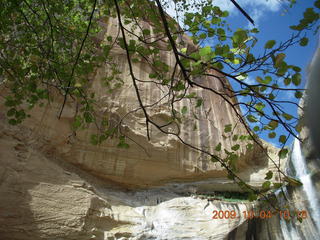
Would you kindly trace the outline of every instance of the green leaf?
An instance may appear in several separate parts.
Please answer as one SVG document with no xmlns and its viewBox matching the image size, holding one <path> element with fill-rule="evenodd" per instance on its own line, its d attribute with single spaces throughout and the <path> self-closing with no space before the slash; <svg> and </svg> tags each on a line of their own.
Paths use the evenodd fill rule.
<svg viewBox="0 0 320 240">
<path fill-rule="evenodd" d="M 117 147 L 122 148 L 128 149 L 129 148 L 129 144 L 125 143 L 119 143 L 117 146 Z"/>
<path fill-rule="evenodd" d="M 272 93 L 271 92 L 268 96 L 268 97 L 270 100 L 274 100 L 275 98 L 274 94 Z"/>
<path fill-rule="evenodd" d="M 182 48 L 181 51 L 181 53 L 186 54 L 187 52 L 187 48 Z"/>
<path fill-rule="evenodd" d="M 254 123 L 252 122 L 257 122 L 258 121 L 256 117 L 252 115 L 250 115 L 246 116 L 246 117 L 248 121 Z"/>
<path fill-rule="evenodd" d="M 204 33 L 201 33 L 199 36 L 200 39 L 204 39 L 208 36 Z"/>
<path fill-rule="evenodd" d="M 193 62 L 191 63 L 192 67 L 196 67 L 200 65 L 203 61 L 201 60 L 197 60 L 199 61 Z M 201 71 L 201 69 L 199 68 L 195 68 L 193 72 L 191 72 L 195 74 L 197 73 L 200 73 L 199 70 Z M 198 71 L 196 72 L 194 72 L 194 71 Z"/>
<path fill-rule="evenodd" d="M 248 198 L 249 201 L 253 201 L 257 200 L 257 195 L 255 193 L 251 192 L 250 191 Z"/>
<path fill-rule="evenodd" d="M 262 83 L 263 83 L 263 79 L 261 77 L 257 76 L 256 79 L 257 82 Z"/>
<path fill-rule="evenodd" d="M 203 103 L 203 99 L 202 98 L 198 98 L 196 104 L 196 108 L 201 106 Z"/>
<path fill-rule="evenodd" d="M 282 115 L 286 120 L 290 120 L 294 117 L 292 115 L 285 113 L 283 113 Z"/>
<path fill-rule="evenodd" d="M 76 117 L 73 123 L 73 128 L 77 129 L 81 126 L 82 122 L 82 120 L 80 116 L 76 116 Z"/>
<path fill-rule="evenodd" d="M 215 47 L 215 55 L 219 55 L 217 56 L 222 55 L 223 55 L 223 47 L 222 47 L 219 45 Z"/>
<path fill-rule="evenodd" d="M 230 148 L 234 151 L 236 151 L 241 147 L 239 146 L 241 145 L 237 144 L 233 146 Z"/>
<path fill-rule="evenodd" d="M 256 79 L 256 81 L 262 84 L 268 84 L 272 81 L 272 77 L 270 76 L 266 76 L 265 79 L 263 79 L 259 76 L 257 76 Z"/>
<path fill-rule="evenodd" d="M 223 11 L 221 17 L 228 17 L 229 16 L 229 12 L 227 11 Z"/>
<path fill-rule="evenodd" d="M 300 72 L 301 70 L 301 68 L 297 66 L 292 66 L 292 69 L 296 72 Z"/>
<path fill-rule="evenodd" d="M 142 31 L 144 35 L 150 35 L 150 30 L 148 29 L 143 29 L 143 31 Z"/>
<path fill-rule="evenodd" d="M 307 37 L 303 37 L 300 41 L 300 43 L 299 41 L 300 46 L 306 46 L 308 44 L 309 40 Z"/>
<path fill-rule="evenodd" d="M 283 179 L 285 179 L 285 182 L 286 180 L 289 184 L 290 185 L 294 187 L 298 187 L 303 185 L 299 180 L 288 176 L 287 176 Z"/>
<path fill-rule="evenodd" d="M 234 31 L 234 36 L 233 34 L 232 39 L 233 47 L 235 48 L 239 47 L 248 37 L 247 35 L 247 31 L 246 31 L 242 29 L 238 29 L 235 33 Z"/>
<path fill-rule="evenodd" d="M 262 111 L 265 106 L 265 104 L 264 104 L 260 102 L 261 103 L 257 103 L 254 107 L 257 111 Z"/>
<path fill-rule="evenodd" d="M 200 60 L 201 56 L 200 56 L 199 52 L 195 52 L 191 54 L 190 53 L 190 57 L 194 58 L 196 60 Z"/>
<path fill-rule="evenodd" d="M 18 123 L 16 119 L 11 119 L 8 121 L 10 125 L 16 125 Z"/>
<path fill-rule="evenodd" d="M 283 184 L 281 183 L 273 183 L 273 185 L 275 188 L 279 188 L 283 186 Z"/>
<path fill-rule="evenodd" d="M 93 118 L 90 112 L 84 112 L 84 114 L 83 115 L 86 122 L 86 123 L 90 123 L 93 122 Z"/>
<path fill-rule="evenodd" d="M 252 150 L 253 148 L 253 144 L 249 143 L 246 145 L 247 149 L 248 150 Z"/>
<path fill-rule="evenodd" d="M 206 47 L 200 49 L 199 51 L 199 55 L 201 56 L 205 56 L 211 53 L 212 51 L 211 47 L 210 46 L 206 46 Z"/>
<path fill-rule="evenodd" d="M 295 130 L 300 133 L 302 129 L 302 125 L 300 121 L 295 127 Z"/>
<path fill-rule="evenodd" d="M 120 136 L 119 138 L 119 142 L 117 146 L 117 147 L 122 148 L 128 149 L 129 147 L 129 143 L 128 145 L 125 141 L 125 136 Z"/>
<path fill-rule="evenodd" d="M 246 135 L 242 135 L 238 138 L 242 141 L 243 141 L 247 139 L 247 136 Z"/>
<path fill-rule="evenodd" d="M 225 35 L 225 30 L 221 28 L 218 28 L 217 30 L 217 34 L 223 36 Z"/>
<path fill-rule="evenodd" d="M 181 110 L 182 115 L 183 114 L 186 114 L 188 109 L 187 108 L 186 106 L 183 106 Z"/>
<path fill-rule="evenodd" d="M 273 176 L 273 172 L 272 171 L 268 171 L 266 174 L 265 180 L 266 178 L 266 180 L 270 180 Z"/>
<path fill-rule="evenodd" d="M 279 53 L 275 58 L 275 67 L 279 67 L 280 65 L 283 61 L 286 56 L 284 53 Z"/>
<path fill-rule="evenodd" d="M 279 142 L 285 144 L 285 143 L 287 139 L 285 135 L 281 135 L 279 138 Z"/>
<path fill-rule="evenodd" d="M 197 96 L 195 92 L 193 92 L 185 96 L 187 98 L 195 98 Z"/>
<path fill-rule="evenodd" d="M 272 131 L 273 130 L 277 128 L 278 126 L 278 121 L 274 120 L 272 120 L 268 123 L 268 127 L 269 125 Z"/>
<path fill-rule="evenodd" d="M 299 99 L 302 98 L 303 94 L 302 92 L 298 91 L 296 92 L 295 93 L 295 97 Z"/>
<path fill-rule="evenodd" d="M 9 96 L 6 98 L 5 105 L 5 106 L 10 107 L 17 105 L 17 101 L 12 99 L 11 96 Z"/>
<path fill-rule="evenodd" d="M 255 61 L 255 59 L 254 55 L 249 53 L 248 55 L 247 53 L 246 59 L 247 63 L 251 63 Z"/>
<path fill-rule="evenodd" d="M 179 81 L 173 88 L 173 90 L 177 91 L 181 91 L 185 89 L 185 86 L 183 82 L 181 81 Z"/>
<path fill-rule="evenodd" d="M 262 188 L 265 189 L 269 189 L 271 185 L 271 182 L 270 181 L 266 181 L 262 184 Z"/>
<path fill-rule="evenodd" d="M 95 134 L 93 134 L 90 136 L 90 140 L 91 144 L 96 145 L 99 143 L 98 138 L 99 137 Z"/>
<path fill-rule="evenodd" d="M 284 81 L 284 83 L 287 87 L 291 82 L 291 78 L 285 78 Z"/>
<path fill-rule="evenodd" d="M 301 82 L 301 74 L 299 73 L 295 73 L 292 77 L 292 81 L 295 86 L 299 86 Z"/>
<path fill-rule="evenodd" d="M 233 171 L 236 171 L 237 169 L 237 161 L 239 158 L 237 154 L 231 153 L 228 158 L 228 161 L 229 165 Z"/>
<path fill-rule="evenodd" d="M 281 149 L 278 153 L 279 158 L 280 156 L 280 159 L 285 159 L 286 158 L 288 153 L 288 149 L 284 148 L 285 149 Z"/>
<path fill-rule="evenodd" d="M 268 134 L 268 137 L 271 138 L 275 138 L 276 137 L 276 133 L 274 132 L 272 132 Z"/>
<path fill-rule="evenodd" d="M 260 130 L 260 127 L 259 126 L 255 126 L 253 129 L 255 132 L 256 130 L 256 132 Z"/>
<path fill-rule="evenodd" d="M 232 124 L 228 124 L 224 126 L 224 132 L 227 133 L 232 131 Z"/>
<path fill-rule="evenodd" d="M 273 79 L 269 76 L 266 76 L 263 82 L 265 84 L 269 84 L 272 80 Z"/>
<path fill-rule="evenodd" d="M 8 110 L 7 115 L 9 117 L 11 117 L 15 115 L 16 111 L 16 109 L 14 108 L 10 108 L 12 109 Z"/>
<path fill-rule="evenodd" d="M 149 76 L 149 78 L 153 79 L 157 77 L 159 75 L 155 73 L 150 73 Z"/>
<path fill-rule="evenodd" d="M 238 139 L 238 135 L 236 134 L 234 135 L 233 135 L 232 139 L 233 141 L 237 141 Z"/>
<path fill-rule="evenodd" d="M 241 63 L 241 59 L 239 58 L 234 58 L 232 61 L 233 64 L 237 64 L 236 65 Z"/>
<path fill-rule="evenodd" d="M 216 163 L 214 162 L 219 162 L 217 158 L 218 157 L 211 157 L 210 161 L 211 159 L 211 162 Z"/>
<path fill-rule="evenodd" d="M 261 86 L 260 88 L 260 92 L 263 92 L 267 90 L 267 87 L 265 86 Z"/>
<path fill-rule="evenodd" d="M 221 151 L 221 143 L 219 142 L 220 143 L 216 145 L 215 150 L 217 151 Z"/>
<path fill-rule="evenodd" d="M 274 40 L 271 40 L 267 41 L 264 47 L 266 49 L 271 49 L 276 43 L 276 41 Z"/>
<path fill-rule="evenodd" d="M 213 17 L 211 21 L 212 24 L 217 24 L 221 22 L 221 18 L 215 17 Z"/>
</svg>

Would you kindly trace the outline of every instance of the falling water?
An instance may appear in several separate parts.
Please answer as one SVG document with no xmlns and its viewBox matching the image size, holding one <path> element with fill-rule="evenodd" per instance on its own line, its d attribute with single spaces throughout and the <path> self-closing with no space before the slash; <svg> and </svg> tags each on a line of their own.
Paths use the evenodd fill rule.
<svg viewBox="0 0 320 240">
<path fill-rule="evenodd" d="M 311 216 L 315 223 L 318 231 L 320 234 L 320 207 L 318 203 L 318 199 L 311 179 L 311 175 L 308 172 L 308 171 L 304 156 L 302 154 L 301 148 L 299 140 L 295 139 L 292 151 L 291 160 L 295 169 L 296 173 L 296 177 L 299 178 L 303 185 L 303 189 L 306 194 L 308 202 L 309 202 L 311 211 Z"/>
<path fill-rule="evenodd" d="M 289 237 L 287 238 L 290 239 L 299 239 L 299 234 L 293 225 L 291 220 L 288 222 L 282 218 L 280 218 L 280 226 L 283 236 Z M 275 193 L 279 201 L 283 203 L 284 202 L 288 199 L 290 198 L 286 187 L 285 186 L 280 189 L 278 189 L 276 193 Z"/>
</svg>

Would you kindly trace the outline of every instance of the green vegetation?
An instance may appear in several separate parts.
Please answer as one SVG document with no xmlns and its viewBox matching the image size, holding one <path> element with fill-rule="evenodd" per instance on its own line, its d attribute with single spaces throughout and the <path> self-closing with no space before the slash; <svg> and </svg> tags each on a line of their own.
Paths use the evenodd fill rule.
<svg viewBox="0 0 320 240">
<path fill-rule="evenodd" d="M 208 194 L 200 194 L 195 196 L 204 199 L 208 199 L 209 201 L 220 200 L 218 201 L 235 202 L 244 202 L 248 201 L 249 197 L 249 193 L 245 192 L 232 192 L 228 191 L 224 192 L 215 191 L 215 192 Z"/>
</svg>

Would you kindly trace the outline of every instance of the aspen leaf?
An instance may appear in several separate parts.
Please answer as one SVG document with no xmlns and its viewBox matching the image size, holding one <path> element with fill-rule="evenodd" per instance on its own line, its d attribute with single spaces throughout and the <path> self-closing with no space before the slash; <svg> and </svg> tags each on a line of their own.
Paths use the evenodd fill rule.
<svg viewBox="0 0 320 240">
<path fill-rule="evenodd" d="M 270 49 L 275 45 L 276 41 L 274 40 L 270 40 L 266 42 L 265 47 L 266 49 Z"/>
</svg>

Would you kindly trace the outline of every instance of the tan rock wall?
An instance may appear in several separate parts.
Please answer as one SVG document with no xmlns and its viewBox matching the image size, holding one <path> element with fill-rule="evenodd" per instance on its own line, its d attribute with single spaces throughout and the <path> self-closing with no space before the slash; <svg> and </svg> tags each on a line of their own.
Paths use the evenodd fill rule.
<svg viewBox="0 0 320 240">
<path fill-rule="evenodd" d="M 62 96 L 55 96 L 54 101 L 41 108 L 35 108 L 31 113 L 31 118 L 24 121 L 23 126 L 27 126 L 33 133 L 34 138 L 48 139 L 48 144 L 55 147 L 62 155 L 64 160 L 72 163 L 98 176 L 133 186 L 148 186 L 175 180 L 200 179 L 226 176 L 226 171 L 217 163 L 212 163 L 208 157 L 181 143 L 176 137 L 162 133 L 150 124 L 150 141 L 147 140 L 146 122 L 142 110 L 136 110 L 139 106 L 129 73 L 128 66 L 124 52 L 117 46 L 112 52 L 114 61 L 121 73 L 118 77 L 124 82 L 123 86 L 110 93 L 103 83 L 103 78 L 110 73 L 110 66 L 107 64 L 96 69 L 92 74 L 91 85 L 89 91 L 94 92 L 98 100 L 97 103 L 98 115 L 107 117 L 110 123 L 116 124 L 123 117 L 122 132 L 128 137 L 129 149 L 117 148 L 118 138 L 109 139 L 97 147 L 90 143 L 90 136 L 99 132 L 95 126 L 74 133 L 71 128 L 76 112 L 76 104 L 69 98 L 63 112 L 61 119 L 56 118 L 62 106 Z M 233 133 L 239 135 L 246 134 L 245 129 L 238 120 L 234 112 L 225 100 L 213 93 L 194 87 L 189 92 L 194 92 L 205 100 L 203 106 L 197 108 L 188 100 L 183 100 L 175 104 L 175 108 L 179 111 L 184 106 L 188 106 L 188 111 L 180 127 L 181 131 L 180 136 L 184 141 L 202 149 L 213 152 L 216 145 L 221 142 L 223 148 L 229 149 L 235 144 L 223 131 L 226 124 L 236 126 Z M 153 121 L 159 124 L 166 123 L 170 117 L 170 110 L 164 87 L 149 83 L 139 83 L 140 92 L 145 105 L 152 104 L 161 99 L 157 104 L 147 110 Z M 268 162 L 260 150 L 248 152 L 244 143 L 237 152 L 242 156 L 238 165 L 245 170 L 248 166 L 259 165 L 268 166 Z M 229 94 L 218 79 L 213 77 L 202 77 L 196 81 L 223 94 Z M 134 72 L 137 78 L 143 80 L 149 80 L 150 67 L 145 62 L 133 63 Z M 104 31 L 98 36 L 103 40 L 106 35 L 116 36 L 118 29 L 117 20 L 110 18 L 104 25 Z M 171 68 L 175 63 L 174 56 L 169 52 L 164 50 L 161 54 Z M 176 127 L 172 124 L 167 128 L 177 132 Z M 1 111 L 6 112 L 5 106 L 0 105 Z M 195 47 L 189 42 L 188 49 Z M 2 97 L 6 95 L 6 91 L 2 90 Z M 218 153 L 222 158 L 225 153 Z M 223 77 L 221 81 L 228 82 Z M 193 118 L 195 113 L 197 119 Z"/>
<path fill-rule="evenodd" d="M 188 188 L 181 186 L 184 195 L 178 193 L 168 188 L 156 188 L 139 191 L 130 191 L 124 188 L 120 188 L 111 182 L 102 181 L 64 161 L 59 155 L 57 150 L 49 147 L 46 141 L 32 138 L 33 133 L 23 128 L 18 129 L 1 125 L 0 144 L 0 240 L 83 240 L 94 239 L 98 240 L 121 239 L 141 240 L 146 239 L 166 239 L 171 240 L 188 238 L 200 240 L 215 239 L 223 239 L 234 229 L 242 224 L 245 220 L 241 214 L 244 211 L 251 209 L 252 205 L 247 203 L 230 203 L 214 201 L 210 202 L 206 200 L 185 195 Z M 234 210 L 240 218 L 232 221 L 225 219 L 212 220 L 212 210 Z"/>
</svg>

